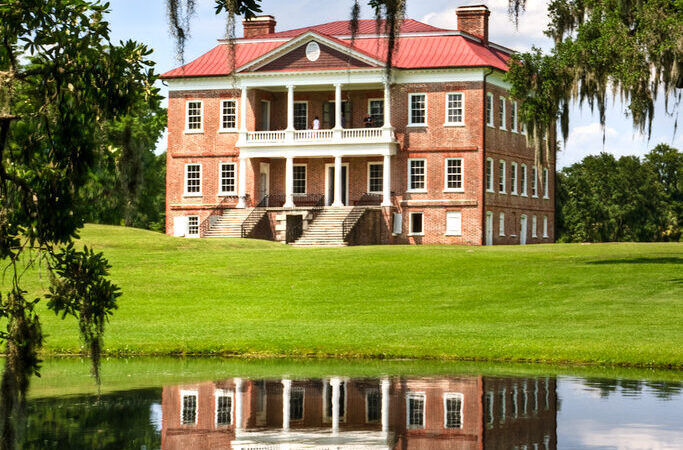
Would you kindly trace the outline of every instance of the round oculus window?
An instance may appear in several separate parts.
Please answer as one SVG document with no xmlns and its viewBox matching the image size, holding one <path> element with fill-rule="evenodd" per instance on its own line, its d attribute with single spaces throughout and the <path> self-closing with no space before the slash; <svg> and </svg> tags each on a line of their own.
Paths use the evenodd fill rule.
<svg viewBox="0 0 683 450">
<path fill-rule="evenodd" d="M 313 62 L 317 61 L 320 55 L 320 47 L 317 42 L 309 42 L 306 48 L 306 56 L 309 61 Z"/>
</svg>

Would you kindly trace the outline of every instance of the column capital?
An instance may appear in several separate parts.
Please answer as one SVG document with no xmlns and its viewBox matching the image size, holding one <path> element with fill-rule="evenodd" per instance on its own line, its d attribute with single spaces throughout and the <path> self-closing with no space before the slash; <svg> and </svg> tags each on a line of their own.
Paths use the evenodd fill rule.
<svg viewBox="0 0 683 450">
<path fill-rule="evenodd" d="M 292 84 L 288 84 L 287 86 L 286 84 L 286 88 L 289 90 L 294 90 L 296 86 Z"/>
<path fill-rule="evenodd" d="M 339 82 L 335 82 L 337 83 L 334 83 L 335 88 L 340 87 L 344 86 L 343 85 L 343 83 Z"/>
</svg>

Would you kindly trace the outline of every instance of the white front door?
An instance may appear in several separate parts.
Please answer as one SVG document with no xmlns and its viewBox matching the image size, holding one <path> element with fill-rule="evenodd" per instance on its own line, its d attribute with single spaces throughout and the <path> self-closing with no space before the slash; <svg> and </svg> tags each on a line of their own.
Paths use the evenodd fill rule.
<svg viewBox="0 0 683 450">
<path fill-rule="evenodd" d="M 520 245 L 526 245 L 527 237 L 527 218 L 526 214 L 521 216 L 520 225 Z"/>
<path fill-rule="evenodd" d="M 489 246 L 493 244 L 493 213 L 491 212 L 487 212 L 486 215 L 486 245 Z"/>
<path fill-rule="evenodd" d="M 260 163 L 260 184 L 259 193 L 260 195 L 259 202 L 261 201 L 269 195 L 269 188 L 270 180 L 269 182 L 270 164 L 268 163 Z M 263 206 L 268 206 L 267 204 Z"/>
</svg>

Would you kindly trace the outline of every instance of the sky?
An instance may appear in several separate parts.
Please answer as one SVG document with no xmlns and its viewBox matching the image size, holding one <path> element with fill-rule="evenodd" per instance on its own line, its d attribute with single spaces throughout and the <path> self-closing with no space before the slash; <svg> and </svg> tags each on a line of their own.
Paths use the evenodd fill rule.
<svg viewBox="0 0 683 450">
<path fill-rule="evenodd" d="M 643 155 L 660 142 L 683 149 L 683 133 L 674 131 L 676 117 L 668 114 L 661 98 L 656 103 L 654 122 L 650 139 L 633 129 L 631 119 L 625 113 L 626 107 L 618 99 L 610 102 L 604 134 L 596 113 L 592 113 L 587 105 L 571 107 L 569 137 L 558 153 L 557 167 L 562 168 L 579 161 L 588 155 L 606 151 L 618 157 L 624 155 Z M 521 16 L 518 29 L 511 21 L 507 13 L 507 0 L 407 0 L 407 17 L 448 29 L 457 28 L 455 10 L 458 6 L 472 4 L 486 4 L 491 11 L 489 30 L 489 40 L 519 51 L 527 51 L 533 45 L 548 50 L 552 43 L 543 33 L 547 20 L 547 0 L 534 0 L 527 3 L 527 11 Z M 156 71 L 162 73 L 180 65 L 176 58 L 175 43 L 170 34 L 164 0 L 110 0 L 111 13 L 108 18 L 111 29 L 111 37 L 115 41 L 132 39 L 146 44 L 155 51 L 151 58 L 157 62 Z M 261 0 L 263 13 L 275 16 L 277 23 L 276 31 L 348 19 L 353 0 Z M 218 39 L 225 37 L 226 23 L 225 15 L 216 16 L 213 8 L 214 0 L 197 0 L 197 11 L 191 23 L 191 35 L 186 44 L 185 60 L 189 62 L 213 48 Z M 367 0 L 361 0 L 361 18 L 373 18 L 372 10 L 367 6 Z M 158 150 L 165 151 L 165 136 L 159 143 Z M 237 25 L 236 36 L 242 36 L 241 24 Z M 162 87 L 162 94 L 167 96 L 167 90 Z"/>
</svg>

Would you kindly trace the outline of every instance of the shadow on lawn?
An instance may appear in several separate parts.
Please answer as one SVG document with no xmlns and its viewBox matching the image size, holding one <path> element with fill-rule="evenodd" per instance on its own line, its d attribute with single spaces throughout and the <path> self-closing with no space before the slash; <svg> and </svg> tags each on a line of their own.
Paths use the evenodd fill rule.
<svg viewBox="0 0 683 450">
<path fill-rule="evenodd" d="M 587 264 L 600 265 L 627 264 L 683 264 L 683 258 L 679 257 L 663 257 L 649 258 L 642 257 L 638 258 L 607 259 L 605 260 L 591 261 Z"/>
</svg>

